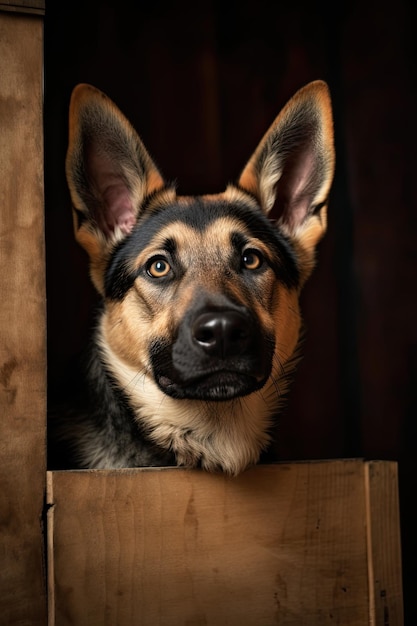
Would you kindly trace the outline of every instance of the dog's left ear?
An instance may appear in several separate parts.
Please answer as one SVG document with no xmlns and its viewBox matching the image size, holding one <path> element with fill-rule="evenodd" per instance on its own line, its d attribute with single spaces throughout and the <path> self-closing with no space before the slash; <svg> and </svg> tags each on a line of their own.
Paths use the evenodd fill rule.
<svg viewBox="0 0 417 626">
<path fill-rule="evenodd" d="M 335 159 L 331 102 L 327 84 L 322 81 L 314 81 L 298 91 L 284 107 L 267 132 L 241 174 L 238 185 L 256 197 L 263 210 L 276 220 L 282 229 L 300 245 L 308 263 L 312 264 L 315 246 L 326 230 L 326 212 L 329 192 L 333 180 Z"/>
</svg>

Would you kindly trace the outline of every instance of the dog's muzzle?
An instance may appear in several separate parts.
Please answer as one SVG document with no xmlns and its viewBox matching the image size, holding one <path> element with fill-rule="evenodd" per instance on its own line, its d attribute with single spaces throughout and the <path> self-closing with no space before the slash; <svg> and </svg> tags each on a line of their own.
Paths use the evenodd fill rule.
<svg viewBox="0 0 417 626">
<path fill-rule="evenodd" d="M 173 342 L 157 341 L 152 345 L 151 357 L 155 379 L 160 388 L 168 395 L 179 398 L 222 401 L 249 394 L 261 388 L 267 380 L 271 372 L 274 341 L 263 333 L 257 320 L 243 307 L 202 309 L 196 313 L 189 312 L 178 327 L 178 334 Z"/>
</svg>

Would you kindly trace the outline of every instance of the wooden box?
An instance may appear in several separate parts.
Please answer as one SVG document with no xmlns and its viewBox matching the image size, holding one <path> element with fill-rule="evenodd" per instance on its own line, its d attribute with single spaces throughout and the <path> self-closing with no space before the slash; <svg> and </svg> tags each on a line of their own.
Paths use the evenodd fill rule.
<svg viewBox="0 0 417 626">
<path fill-rule="evenodd" d="M 106 471 L 48 472 L 48 543 L 50 624 L 86 626 L 170 626 L 187 625 L 224 626 L 290 626 L 338 624 L 349 626 L 402 625 L 402 588 L 396 463 L 364 462 L 358 459 L 258 466 L 235 478 L 176 468 Z"/>
</svg>

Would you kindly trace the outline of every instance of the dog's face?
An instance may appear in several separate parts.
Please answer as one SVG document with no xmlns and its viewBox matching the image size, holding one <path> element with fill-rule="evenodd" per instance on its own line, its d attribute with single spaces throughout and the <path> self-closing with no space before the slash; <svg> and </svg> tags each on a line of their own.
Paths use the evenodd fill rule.
<svg viewBox="0 0 417 626">
<path fill-rule="evenodd" d="M 249 394 L 263 387 L 271 374 L 274 358 L 278 367 L 294 350 L 298 335 L 297 290 L 300 278 L 295 256 L 288 242 L 262 213 L 250 197 L 234 189 L 221 196 L 198 199 L 177 199 L 173 193 L 163 193 L 154 197 L 132 230 L 129 238 L 116 248 L 106 269 L 104 288 L 108 304 L 105 328 L 108 341 L 122 358 L 138 371 L 150 370 L 162 392 L 176 398 L 222 401 Z"/>
<path fill-rule="evenodd" d="M 79 85 L 73 92 L 70 110 L 70 139 L 67 160 L 67 175 L 73 203 L 76 238 L 89 254 L 92 280 L 106 305 L 101 320 L 101 344 L 108 363 L 122 384 L 137 376 L 146 396 L 153 395 L 159 407 L 161 394 L 177 401 L 204 401 L 206 406 L 249 396 L 267 405 L 270 414 L 279 402 L 281 380 L 293 358 L 299 339 L 301 322 L 298 300 L 300 289 L 313 268 L 316 244 L 326 230 L 326 207 L 334 169 L 333 133 L 330 101 L 326 85 L 318 80 L 298 92 L 280 113 L 244 169 L 238 182 L 217 196 L 179 197 L 172 186 L 166 185 L 135 131 L 114 104 L 103 94 L 89 85 Z M 276 221 L 267 217 L 272 208 Z"/>
</svg>

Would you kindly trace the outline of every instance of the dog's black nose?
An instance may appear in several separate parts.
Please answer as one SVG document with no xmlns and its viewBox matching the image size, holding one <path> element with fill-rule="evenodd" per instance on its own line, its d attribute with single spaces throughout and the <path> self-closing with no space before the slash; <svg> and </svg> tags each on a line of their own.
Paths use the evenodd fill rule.
<svg viewBox="0 0 417 626">
<path fill-rule="evenodd" d="M 228 311 L 207 312 L 199 315 L 195 320 L 192 326 L 192 336 L 194 341 L 206 352 L 211 356 L 226 359 L 239 355 L 247 348 L 250 338 L 250 325 L 247 318 L 242 314 L 237 311 L 230 310 Z"/>
</svg>

